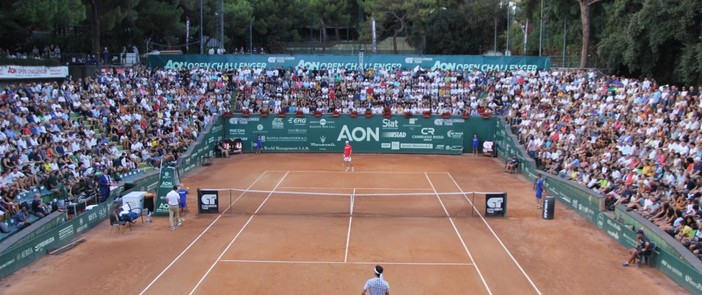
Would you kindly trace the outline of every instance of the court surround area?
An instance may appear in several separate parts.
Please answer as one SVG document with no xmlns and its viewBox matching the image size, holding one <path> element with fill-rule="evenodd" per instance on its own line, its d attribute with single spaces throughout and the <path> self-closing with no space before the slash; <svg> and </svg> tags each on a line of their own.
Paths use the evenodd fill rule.
<svg viewBox="0 0 702 295">
<path fill-rule="evenodd" d="M 611 294 L 623 291 L 645 294 L 687 294 L 682 289 L 653 269 L 619 267 L 627 252 L 576 214 L 557 204 L 555 220 L 543 220 L 534 205 L 532 185 L 521 177 L 503 172 L 503 163 L 493 158 L 465 156 L 354 155 L 355 172 L 343 172 L 339 154 L 264 154 L 259 156 L 246 154 L 228 159 L 217 159 L 212 166 L 200 169 L 181 180 L 192 188 L 220 189 L 220 214 L 196 214 L 195 192 L 188 197 L 191 210 L 182 228 L 169 232 L 166 218 L 156 218 L 153 223 L 137 224 L 131 232 L 111 233 L 106 223 L 85 234 L 87 242 L 59 256 L 49 256 L 5 279 L 0 290 L 2 294 L 27 294 L 51 288 L 59 293 L 150 294 L 358 294 L 377 263 L 383 266 L 393 294 Z M 485 198 L 471 192 L 506 192 L 508 196 L 507 217 L 483 218 Z M 85 281 L 79 284 L 64 284 L 82 273 Z"/>
</svg>

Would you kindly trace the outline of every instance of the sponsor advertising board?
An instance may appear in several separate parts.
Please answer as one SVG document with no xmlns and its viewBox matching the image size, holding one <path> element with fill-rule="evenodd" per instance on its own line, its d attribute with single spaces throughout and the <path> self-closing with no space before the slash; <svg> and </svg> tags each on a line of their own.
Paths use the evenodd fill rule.
<svg viewBox="0 0 702 295">
<path fill-rule="evenodd" d="M 341 152 L 346 141 L 352 144 L 355 152 L 366 153 L 412 153 L 435 154 L 462 154 L 463 148 L 464 120 L 459 118 L 445 119 L 406 118 L 399 116 L 387 118 L 379 115 L 369 118 L 352 118 L 348 116 L 334 117 L 327 115 L 320 117 L 309 116 L 299 117 L 289 115 L 283 118 L 277 117 L 256 117 L 244 118 L 235 116 L 227 120 L 227 138 L 241 138 L 244 142 L 244 151 L 252 151 L 255 146 L 255 138 L 260 134 L 263 142 L 264 150 L 274 152 Z"/>
<path fill-rule="evenodd" d="M 299 55 L 150 55 L 148 59 L 150 66 L 170 69 L 191 68 L 221 69 L 258 68 L 275 68 L 280 67 L 288 69 L 301 67 L 311 69 L 333 69 L 344 68 L 350 70 L 354 70 L 360 67 L 358 55 L 353 54 L 343 55 L 322 55 L 303 54 Z M 532 71 L 550 68 L 550 58 L 533 56 L 461 56 L 433 55 L 411 56 L 374 54 L 372 55 L 365 55 L 362 63 L 364 68 L 400 68 L 411 69 L 417 67 L 434 70 L 438 69 L 456 71 L 471 71 L 475 70 L 486 71 L 496 70 L 503 71 L 527 70 Z"/>
<path fill-rule="evenodd" d="M 168 204 L 166 200 L 166 196 L 173 188 L 175 186 L 180 184 L 180 180 L 177 171 L 175 167 L 167 166 L 162 166 L 160 172 L 156 198 L 155 202 L 155 209 L 153 215 L 160 216 L 167 216 L 169 213 L 169 208 Z"/>
<path fill-rule="evenodd" d="M 202 190 L 198 189 L 197 196 L 198 194 L 198 213 L 208 213 L 210 214 L 215 213 L 219 213 L 219 196 L 218 191 L 214 190 Z"/>
<path fill-rule="evenodd" d="M 0 79 L 36 79 L 65 78 L 68 74 L 68 67 L 64 66 L 49 67 L 41 66 L 11 66 L 0 66 Z"/>
<path fill-rule="evenodd" d="M 500 194 L 486 194 L 486 201 L 485 212 L 484 216 L 489 217 L 493 217 L 497 216 L 504 217 L 506 214 L 507 196 L 504 192 Z"/>
</svg>

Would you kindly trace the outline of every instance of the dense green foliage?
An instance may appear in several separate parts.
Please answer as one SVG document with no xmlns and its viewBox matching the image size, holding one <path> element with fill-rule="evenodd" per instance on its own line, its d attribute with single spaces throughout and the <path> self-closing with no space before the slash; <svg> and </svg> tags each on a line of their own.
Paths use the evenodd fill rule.
<svg viewBox="0 0 702 295">
<path fill-rule="evenodd" d="M 399 52 L 396 39 L 402 36 L 418 52 L 433 54 L 484 54 L 495 49 L 503 53 L 508 47 L 513 54 L 537 55 L 542 40 L 541 52 L 558 60 L 563 53 L 580 61 L 579 66 L 597 67 L 616 74 L 652 77 L 667 83 L 702 83 L 702 6 L 698 0 L 524 0 L 511 2 L 504 0 L 191 0 L 0 0 L 0 48 L 26 52 L 52 44 L 60 46 L 63 52 L 91 52 L 98 55 L 105 46 L 114 54 L 124 47 L 136 46 L 142 51 L 154 49 L 179 49 L 193 53 L 200 52 L 199 33 L 203 27 L 205 47 L 220 44 L 220 19 L 223 13 L 224 46 L 229 53 L 239 48 L 262 47 L 268 52 L 284 52 L 289 44 L 322 44 L 329 47 L 340 42 L 369 43 L 371 39 L 370 24 L 372 18 L 376 19 L 378 40 L 391 40 L 393 51 Z M 186 49 L 186 19 L 190 20 L 190 38 Z M 200 5 L 202 1 L 204 20 L 200 21 Z M 544 3 L 542 29 L 541 24 L 541 2 Z M 543 29 L 543 40 L 538 38 Z"/>
</svg>

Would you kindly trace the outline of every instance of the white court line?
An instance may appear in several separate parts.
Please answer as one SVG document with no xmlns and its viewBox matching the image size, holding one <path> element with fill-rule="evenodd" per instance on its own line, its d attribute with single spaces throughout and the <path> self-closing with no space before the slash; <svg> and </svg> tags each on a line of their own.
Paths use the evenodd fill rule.
<svg viewBox="0 0 702 295">
<path fill-rule="evenodd" d="M 475 211 L 476 211 L 483 222 L 509 256 L 529 282 L 539 295 L 543 294 L 541 292 L 532 280 L 509 250 L 499 237 L 479 211 L 475 207 L 471 200 L 464 194 L 464 197 L 471 205 Z M 454 184 L 459 190 L 463 191 L 462 189 L 450 173 L 446 172 L 451 179 Z"/>
<path fill-rule="evenodd" d="M 353 212 L 354 200 L 355 189 L 354 189 L 350 197 L 350 212 L 348 228 L 347 235 L 345 250 L 344 262 L 348 262 L 348 253 L 350 241 L 350 237 L 351 231 Z"/>
<path fill-rule="evenodd" d="M 318 192 L 318 190 L 352 190 L 356 189 L 361 190 L 381 190 L 385 191 L 389 190 L 408 191 L 431 191 L 431 189 L 421 188 L 401 188 L 379 187 L 315 187 L 307 186 L 303 187 L 297 186 L 282 186 L 278 189 L 284 190 L 282 189 L 308 189 L 313 192 Z M 300 191 L 303 192 L 305 191 Z"/>
<path fill-rule="evenodd" d="M 460 233 L 457 228 L 447 209 L 444 204 L 435 187 L 431 181 L 428 174 L 425 173 L 426 178 L 432 188 L 436 194 L 436 196 L 449 220 L 463 247 L 469 257 L 472 264 L 475 268 L 480 278 L 488 293 L 491 295 L 492 293 L 486 281 L 479 268 Z"/>
<path fill-rule="evenodd" d="M 271 197 L 273 193 L 284 180 L 288 174 L 288 172 L 286 172 L 273 189 L 260 205 L 249 218 L 246 222 L 227 246 L 212 264 L 210 267 L 193 288 L 189 294 L 192 295 L 199 286 L 209 274 L 217 263 L 230 248 L 233 244 L 238 238 L 251 221 L 265 204 L 270 197 Z"/>
<path fill-rule="evenodd" d="M 223 215 L 234 203 L 239 200 L 244 193 L 243 191 L 239 197 L 226 208 L 216 219 L 211 222 L 209 226 L 204 229 L 180 254 L 172 261 L 138 294 L 142 295 L 173 265 L 209 230 Z M 255 179 L 247 189 L 249 189 L 268 172 L 264 171 Z"/>
<path fill-rule="evenodd" d="M 412 171 L 360 171 L 356 170 L 353 172 L 348 172 L 340 170 L 307 170 L 291 171 L 287 171 L 269 170 L 269 172 L 275 172 L 306 173 L 328 173 L 351 174 L 424 174 L 429 173 L 444 174 L 449 172 L 434 172 Z"/>
<path fill-rule="evenodd" d="M 471 266 L 471 263 L 462 263 L 440 262 L 353 262 L 331 261 L 297 261 L 275 260 L 220 260 L 220 262 L 231 263 L 240 263 L 263 264 L 337 264 L 360 265 L 396 265 L 419 266 Z"/>
<path fill-rule="evenodd" d="M 267 194 L 272 192 L 278 195 L 297 195 L 304 194 L 310 196 L 341 196 L 346 197 L 350 194 L 346 193 L 341 193 L 329 192 L 325 193 L 321 192 L 301 191 L 284 191 L 282 190 L 274 191 L 230 188 L 228 189 L 209 189 L 207 190 L 226 191 L 236 192 L 255 193 L 265 193 Z M 432 196 L 438 193 L 431 191 L 418 193 L 410 192 L 378 193 L 356 193 L 355 195 L 356 197 L 363 196 L 370 196 L 374 197 L 387 196 L 400 196 L 404 197 L 413 196 Z M 449 195 L 459 195 L 461 196 L 466 194 L 466 192 L 444 192 L 439 194 L 446 196 Z"/>
</svg>

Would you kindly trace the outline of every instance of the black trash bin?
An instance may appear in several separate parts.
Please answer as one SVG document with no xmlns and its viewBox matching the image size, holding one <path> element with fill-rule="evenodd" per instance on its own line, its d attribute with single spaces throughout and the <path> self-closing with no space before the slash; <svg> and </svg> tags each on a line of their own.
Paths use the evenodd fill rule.
<svg viewBox="0 0 702 295">
<path fill-rule="evenodd" d="M 555 198 L 556 197 L 550 196 L 545 196 L 544 198 L 542 215 L 543 219 L 551 220 L 554 219 L 555 203 L 556 203 Z"/>
</svg>

